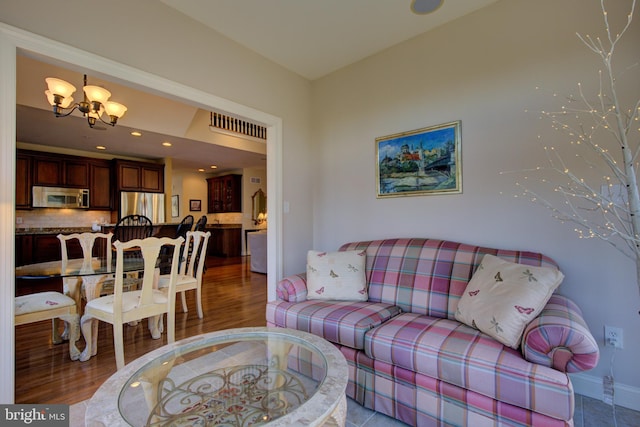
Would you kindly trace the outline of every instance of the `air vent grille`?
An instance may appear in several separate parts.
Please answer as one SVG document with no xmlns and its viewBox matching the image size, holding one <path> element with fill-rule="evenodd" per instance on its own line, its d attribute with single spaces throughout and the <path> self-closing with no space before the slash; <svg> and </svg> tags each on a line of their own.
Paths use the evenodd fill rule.
<svg viewBox="0 0 640 427">
<path fill-rule="evenodd" d="M 267 136 L 267 128 L 253 123 L 219 113 L 213 112 L 212 111 L 210 121 L 210 128 L 215 128 L 248 136 L 259 139 L 266 140 Z"/>
</svg>

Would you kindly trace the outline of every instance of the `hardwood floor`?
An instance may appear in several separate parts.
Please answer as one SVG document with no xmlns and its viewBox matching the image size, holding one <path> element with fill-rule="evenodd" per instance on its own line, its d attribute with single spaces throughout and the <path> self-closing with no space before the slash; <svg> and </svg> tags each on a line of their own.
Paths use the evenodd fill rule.
<svg viewBox="0 0 640 427">
<path fill-rule="evenodd" d="M 100 385 L 116 371 L 112 326 L 100 321 L 97 355 L 86 362 L 70 361 L 67 343 L 57 345 L 51 344 L 51 321 L 47 321 L 16 327 L 16 380 L 15 403 L 57 403 L 74 404 L 90 398 Z M 179 296 L 177 300 L 176 321 L 176 340 L 199 334 L 235 327 L 265 326 L 266 275 L 251 272 L 249 268 L 250 257 L 229 258 L 225 259 L 209 257 L 203 281 L 203 319 L 198 319 L 195 304 L 195 291 L 187 292 L 188 313 L 183 313 Z M 148 352 L 166 344 L 166 333 L 161 339 L 152 340 L 144 321 L 133 327 L 125 324 L 124 335 L 125 363 L 129 362 Z M 77 344 L 80 351 L 85 347 L 82 337 Z"/>
</svg>

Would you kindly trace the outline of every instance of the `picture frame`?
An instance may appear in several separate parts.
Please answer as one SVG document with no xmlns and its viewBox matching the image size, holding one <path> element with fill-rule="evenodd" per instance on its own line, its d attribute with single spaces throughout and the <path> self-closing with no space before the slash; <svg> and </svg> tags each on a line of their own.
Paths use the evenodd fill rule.
<svg viewBox="0 0 640 427">
<path fill-rule="evenodd" d="M 461 154 L 461 120 L 376 138 L 376 178 L 377 198 L 383 198 L 405 196 L 455 194 L 462 192 Z"/>
<path fill-rule="evenodd" d="M 171 214 L 172 218 L 179 217 L 179 195 L 172 195 L 171 198 Z"/>
<path fill-rule="evenodd" d="M 199 199 L 190 199 L 189 203 L 190 209 L 190 211 L 194 211 L 197 212 L 201 211 L 201 200 Z"/>
</svg>

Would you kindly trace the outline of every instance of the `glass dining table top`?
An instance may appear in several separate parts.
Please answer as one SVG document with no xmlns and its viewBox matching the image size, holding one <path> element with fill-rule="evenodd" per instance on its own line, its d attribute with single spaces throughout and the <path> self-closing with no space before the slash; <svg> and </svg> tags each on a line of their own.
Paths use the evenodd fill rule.
<svg viewBox="0 0 640 427">
<path fill-rule="evenodd" d="M 71 259 L 67 261 L 65 266 L 61 260 L 24 265 L 15 268 L 15 277 L 21 279 L 37 279 L 57 277 L 73 277 L 109 274 L 115 272 L 115 256 L 110 264 L 108 264 L 106 258 L 94 257 L 88 263 L 83 259 Z M 123 261 L 123 272 L 130 272 L 139 271 L 144 269 L 144 261 L 142 257 L 125 257 Z"/>
</svg>

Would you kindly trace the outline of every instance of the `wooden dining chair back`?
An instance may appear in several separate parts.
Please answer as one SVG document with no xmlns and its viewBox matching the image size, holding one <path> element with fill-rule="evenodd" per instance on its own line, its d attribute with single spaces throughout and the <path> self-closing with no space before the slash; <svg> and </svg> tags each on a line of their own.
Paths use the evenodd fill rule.
<svg viewBox="0 0 640 427">
<path fill-rule="evenodd" d="M 86 341 L 86 346 L 79 360 L 85 361 L 97 353 L 97 334 L 92 326 L 96 321 L 103 321 L 112 324 L 117 369 L 124 367 L 123 325 L 132 322 L 148 318 L 152 338 L 157 339 L 161 337 L 160 324 L 163 314 L 167 313 L 167 340 L 169 344 L 175 341 L 175 293 L 178 270 L 179 249 L 184 240 L 180 237 L 176 239 L 151 237 L 144 239 L 135 239 L 124 242 L 116 241 L 113 245 L 116 249 L 115 284 L 113 294 L 97 298 L 87 302 L 84 313 L 81 319 L 81 328 Z M 143 260 L 143 273 L 141 289 L 132 291 L 123 291 L 123 278 L 125 257 L 124 252 L 132 248 L 136 248 L 140 250 Z M 158 261 L 160 252 L 163 245 L 173 246 L 174 250 L 171 262 L 171 270 L 166 291 L 157 290 L 157 279 L 159 275 Z"/>
<path fill-rule="evenodd" d="M 193 226 L 194 220 L 194 219 L 193 215 L 186 215 L 182 220 L 177 227 L 175 237 L 181 237 L 186 238 L 186 235 L 189 230 L 190 232 Z"/>
<path fill-rule="evenodd" d="M 153 231 L 153 223 L 148 217 L 141 215 L 129 215 L 120 219 L 116 224 L 113 231 L 113 240 L 116 241 L 124 242 L 135 239 L 144 239 L 151 236 Z"/>
<path fill-rule="evenodd" d="M 66 271 L 69 259 L 68 256 L 68 245 L 70 241 L 77 240 L 82 250 L 83 256 L 83 262 L 80 271 L 90 271 L 91 267 L 96 239 L 104 241 L 96 250 L 96 254 L 105 257 L 105 261 L 109 266 L 112 261 L 112 253 L 111 248 L 113 233 L 93 233 L 87 232 L 85 233 L 75 233 L 66 235 L 58 234 L 57 237 L 61 244 L 61 252 L 62 272 Z M 73 298 L 76 303 L 77 307 L 81 307 L 81 290 L 82 280 L 81 276 L 76 276 L 72 277 L 63 277 L 63 293 Z"/>
<path fill-rule="evenodd" d="M 193 231 L 186 234 L 186 240 L 183 248 L 179 274 L 177 279 L 176 292 L 180 293 L 184 313 L 188 311 L 186 302 L 185 291 L 190 290 L 196 290 L 196 302 L 198 317 L 203 319 L 202 300 L 202 284 L 208 241 L 211 234 L 210 232 Z M 170 276 L 161 274 L 159 282 L 159 289 L 168 289 L 170 282 Z"/>
<path fill-rule="evenodd" d="M 196 223 L 194 227 L 193 226 L 193 231 L 202 231 L 204 232 L 206 227 L 207 221 L 207 217 L 206 215 L 202 215 Z"/>
</svg>

